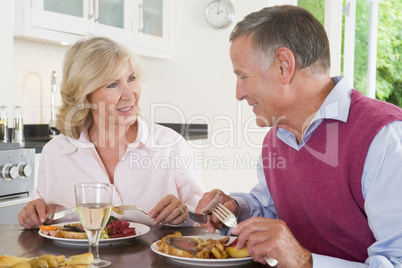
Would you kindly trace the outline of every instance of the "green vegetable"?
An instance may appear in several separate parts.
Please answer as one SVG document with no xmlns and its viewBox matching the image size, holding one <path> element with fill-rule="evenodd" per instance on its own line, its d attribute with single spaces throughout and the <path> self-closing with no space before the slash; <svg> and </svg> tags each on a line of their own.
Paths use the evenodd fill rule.
<svg viewBox="0 0 402 268">
<path fill-rule="evenodd" d="M 112 220 L 116 222 L 117 220 L 118 222 L 118 218 L 114 217 L 115 216 L 110 216 L 108 221 L 106 225 L 109 225 L 107 224 L 111 223 Z"/>
<path fill-rule="evenodd" d="M 104 230 L 101 232 L 100 239 L 109 239 L 109 237 L 106 231 L 107 230 Z"/>
<path fill-rule="evenodd" d="M 101 239 L 109 239 L 108 233 L 107 232 L 105 228 L 101 233 L 100 238 Z M 115 216 L 110 216 L 106 225 L 106 226 L 110 223 L 112 222 L 110 221 L 118 221 L 118 218 L 114 217 Z"/>
</svg>

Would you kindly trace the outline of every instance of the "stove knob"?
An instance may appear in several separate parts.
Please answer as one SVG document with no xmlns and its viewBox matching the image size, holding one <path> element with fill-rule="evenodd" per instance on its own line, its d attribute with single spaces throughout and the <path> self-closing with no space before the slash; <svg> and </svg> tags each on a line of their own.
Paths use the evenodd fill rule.
<svg viewBox="0 0 402 268">
<path fill-rule="evenodd" d="M 9 181 L 10 180 L 17 178 L 18 174 L 18 171 L 17 166 L 14 165 L 14 166 L 8 163 L 7 164 L 3 166 L 2 171 L 2 176 L 4 179 Z"/>
<path fill-rule="evenodd" d="M 30 165 L 23 162 L 22 162 L 17 165 L 18 173 L 18 174 L 20 178 L 30 177 L 29 176 L 31 175 L 32 171 L 32 169 Z"/>
</svg>

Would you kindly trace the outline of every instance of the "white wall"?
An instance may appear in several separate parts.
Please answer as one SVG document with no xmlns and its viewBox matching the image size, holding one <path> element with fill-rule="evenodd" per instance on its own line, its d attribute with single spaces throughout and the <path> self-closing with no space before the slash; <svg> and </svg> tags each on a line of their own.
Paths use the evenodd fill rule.
<svg viewBox="0 0 402 268">
<path fill-rule="evenodd" d="M 257 160 L 261 149 L 260 145 L 266 132 L 250 135 L 252 142 L 257 146 L 248 146 L 245 141 L 246 137 L 242 132 L 246 120 L 254 115 L 247 103 L 239 103 L 235 98 L 235 90 L 236 78 L 233 71 L 229 55 L 229 36 L 237 21 L 241 20 L 246 15 L 253 11 L 259 10 L 268 3 L 273 4 L 273 1 L 249 0 L 232 0 L 236 13 L 235 22 L 225 30 L 215 30 L 208 26 L 204 17 L 204 10 L 209 0 L 195 1 L 189 1 L 181 0 L 177 5 L 174 27 L 173 59 L 168 61 L 148 58 L 144 60 L 148 71 L 148 79 L 143 91 L 142 104 L 142 111 L 148 119 L 153 112 L 155 116 L 155 122 L 178 122 L 181 114 L 185 116 L 186 122 L 190 120 L 199 123 L 211 122 L 209 140 L 205 142 L 208 148 L 197 150 L 197 165 L 202 168 L 202 175 L 207 189 L 219 188 L 228 191 L 248 191 L 257 183 L 255 166 L 248 163 L 239 167 L 248 156 L 251 160 Z M 171 108 L 157 108 L 152 111 L 148 108 L 158 103 L 167 103 L 180 108 L 180 113 Z"/>
<path fill-rule="evenodd" d="M 235 98 L 235 78 L 229 56 L 229 35 L 235 24 L 250 12 L 258 10 L 265 6 L 289 2 L 290 1 L 256 0 L 232 0 L 236 13 L 235 22 L 226 30 L 215 30 L 209 27 L 205 21 L 204 14 L 205 7 L 210 0 L 177 0 L 173 25 L 173 58 L 169 60 L 150 58 L 144 58 L 148 81 L 144 85 L 141 106 L 144 116 L 156 122 L 180 122 L 180 115 L 184 116 L 186 122 L 200 123 L 211 122 L 209 140 L 190 142 L 197 153 L 197 163 L 202 172 L 203 179 L 207 189 L 220 188 L 227 192 L 238 191 L 248 191 L 257 183 L 255 163 L 260 153 L 262 140 L 266 131 L 255 126 L 252 110 L 246 103 L 239 103 Z M 60 74 L 63 55 L 68 48 L 57 45 L 16 39 L 14 45 L 14 103 L 22 105 L 25 109 L 25 123 L 48 123 L 50 116 L 50 75 L 54 69 Z M 252 134 L 244 134 L 244 128 L 251 130 Z M 161 108 L 161 104 L 169 104 L 170 108 Z M 59 93 L 55 104 L 60 103 Z"/>
<path fill-rule="evenodd" d="M 13 106 L 14 95 L 13 92 L 13 81 L 9 78 L 13 77 L 13 12 L 9 12 L 13 9 L 13 0 L 4 0 L 0 2 L 0 25 L 2 25 L 0 28 L 0 34 L 1 38 L 0 47 L 0 57 L 1 61 L 0 68 L 0 81 L 2 81 L 0 88 L 0 105 L 4 105 L 10 108 Z"/>
<path fill-rule="evenodd" d="M 225 30 L 215 30 L 209 27 L 205 21 L 204 10 L 209 0 L 193 1 L 180 0 L 177 6 L 174 27 L 174 52 L 173 59 L 169 61 L 147 58 L 145 62 L 148 73 L 148 80 L 143 91 L 142 104 L 142 111 L 147 118 L 154 114 L 155 122 L 176 122 L 180 119 L 180 115 L 184 115 L 186 122 L 204 123 L 211 122 L 209 140 L 195 143 L 190 142 L 197 152 L 197 164 L 202 170 L 202 175 L 207 189 L 220 188 L 227 192 L 238 191 L 249 191 L 257 182 L 255 165 L 260 153 L 262 140 L 266 132 L 255 125 L 251 108 L 244 102 L 239 103 L 235 98 L 235 90 L 236 78 L 233 72 L 229 54 L 229 36 L 236 23 L 244 18 L 244 16 L 265 6 L 285 3 L 285 1 L 259 0 L 232 0 L 236 12 L 235 22 Z M 179 107 L 180 111 L 170 108 L 157 108 L 150 110 L 151 105 L 155 106 L 159 103 L 166 103 Z M 251 134 L 244 134 L 244 128 L 251 129 Z M 199 149 L 200 143 L 208 148 Z"/>
<path fill-rule="evenodd" d="M 51 75 L 54 69 L 59 76 L 58 81 L 59 83 L 61 78 L 62 63 L 64 55 L 68 48 L 64 46 L 48 43 L 31 41 L 20 39 L 14 39 L 14 104 L 24 107 L 24 124 L 48 124 L 50 119 L 51 85 Z M 55 98 L 56 105 L 60 104 L 61 98 L 59 90 Z"/>
</svg>

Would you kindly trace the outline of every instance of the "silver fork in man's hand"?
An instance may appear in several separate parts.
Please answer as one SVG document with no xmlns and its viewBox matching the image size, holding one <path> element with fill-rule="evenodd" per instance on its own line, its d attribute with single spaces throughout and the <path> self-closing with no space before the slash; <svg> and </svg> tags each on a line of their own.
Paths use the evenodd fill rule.
<svg viewBox="0 0 402 268">
<path fill-rule="evenodd" d="M 237 227 L 238 223 L 237 222 L 236 216 L 228 209 L 220 203 L 213 209 L 212 213 L 224 224 L 228 227 Z M 264 258 L 268 265 L 272 267 L 276 266 L 279 262 L 275 259 L 270 257 L 264 256 Z"/>
</svg>

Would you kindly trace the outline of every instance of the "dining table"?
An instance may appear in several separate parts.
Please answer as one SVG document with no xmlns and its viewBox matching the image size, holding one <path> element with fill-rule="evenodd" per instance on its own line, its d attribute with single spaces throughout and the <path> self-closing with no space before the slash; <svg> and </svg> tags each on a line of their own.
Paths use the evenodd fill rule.
<svg viewBox="0 0 402 268">
<path fill-rule="evenodd" d="M 156 268 L 183 267 L 206 267 L 205 264 L 191 263 L 184 264 L 178 262 L 171 258 L 155 253 L 151 248 L 152 244 L 167 235 L 172 234 L 176 231 L 180 231 L 183 236 L 201 236 L 210 234 L 204 228 L 198 227 L 175 227 L 163 225 L 149 227 L 151 231 L 120 244 L 103 245 L 99 247 L 99 253 L 101 258 L 112 262 L 111 267 L 152 267 Z M 47 254 L 71 256 L 81 254 L 88 252 L 88 247 L 84 246 L 75 246 L 62 244 L 54 240 L 39 235 L 38 229 L 27 230 L 16 224 L 0 224 L 0 255 L 5 255 L 25 257 L 36 257 Z M 229 267 L 267 267 L 269 266 L 255 262 L 251 259 L 249 262 L 237 265 L 236 262 L 231 263 Z M 209 267 L 222 267 L 218 264 L 208 264 Z"/>
</svg>

